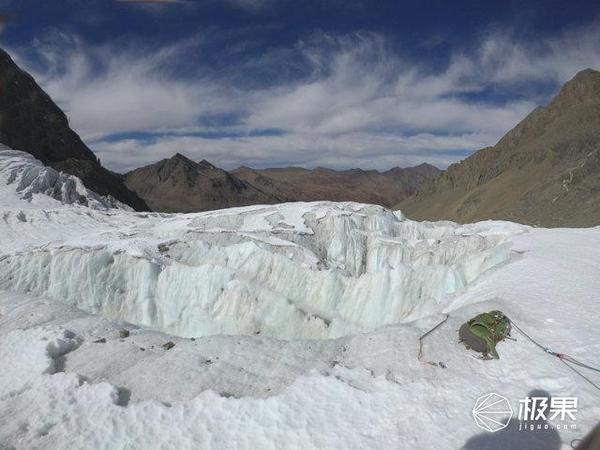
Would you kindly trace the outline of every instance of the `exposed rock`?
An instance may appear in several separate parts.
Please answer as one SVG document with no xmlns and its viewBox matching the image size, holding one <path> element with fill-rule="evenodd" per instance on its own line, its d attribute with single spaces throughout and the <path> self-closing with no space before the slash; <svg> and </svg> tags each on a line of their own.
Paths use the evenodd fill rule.
<svg viewBox="0 0 600 450">
<path fill-rule="evenodd" d="M 559 93 L 547 107 L 538 107 L 494 146 L 480 150 L 459 163 L 451 165 L 438 179 L 422 186 L 417 194 L 395 206 L 411 218 L 419 220 L 437 220 L 446 219 L 461 222 L 472 222 L 487 219 L 502 219 L 542 226 L 588 227 L 600 224 L 600 72 L 588 69 L 579 73 L 562 87 Z"/>
</svg>

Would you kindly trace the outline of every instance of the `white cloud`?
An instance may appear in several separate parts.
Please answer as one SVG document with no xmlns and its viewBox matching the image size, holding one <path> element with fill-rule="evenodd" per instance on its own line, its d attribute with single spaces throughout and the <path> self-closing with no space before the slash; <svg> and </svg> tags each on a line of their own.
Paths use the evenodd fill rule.
<svg viewBox="0 0 600 450">
<path fill-rule="evenodd" d="M 542 82 L 558 86 L 583 68 L 600 66 L 600 22 L 595 22 L 539 42 L 518 40 L 509 32 L 488 34 L 473 50 L 454 53 L 446 67 L 439 71 L 397 55 L 380 34 L 361 33 L 340 37 L 325 35 L 314 36 L 290 49 L 275 48 L 276 56 L 260 55 L 264 71 L 276 72 L 293 57 L 293 65 L 307 65 L 304 76 L 273 85 L 249 88 L 240 83 L 239 67 L 258 67 L 250 61 L 239 61 L 240 65 L 215 72 L 202 62 L 205 37 L 199 36 L 167 46 L 140 44 L 93 46 L 77 38 L 62 35 L 36 44 L 35 49 L 46 63 L 33 73 L 47 91 L 67 110 L 74 128 L 81 133 L 110 168 L 124 169 L 148 163 L 179 150 L 230 168 L 244 164 L 262 166 L 288 165 L 383 168 L 395 165 L 408 165 L 427 161 L 443 166 L 461 157 L 459 150 L 473 150 L 494 143 L 540 102 L 549 100 L 530 88 Z M 234 133 L 251 136 L 254 130 L 280 129 L 281 135 L 210 139 L 189 135 L 201 130 L 223 135 Z M 104 141 L 104 136 L 122 132 L 157 132 L 158 137 L 150 142 L 143 140 Z M 196 73 L 182 75 L 177 68 L 193 59 Z M 233 123 L 211 123 L 205 117 L 236 117 Z M 500 92 L 502 101 L 484 94 L 490 91 Z M 28 56 L 19 59 L 27 66 Z"/>
<path fill-rule="evenodd" d="M 553 82 L 561 84 L 573 77 L 575 73 L 586 68 L 600 68 L 600 20 L 595 20 L 590 23 L 580 27 L 569 29 L 548 39 L 536 40 L 517 40 L 509 33 L 501 33 L 497 32 L 487 37 L 479 49 L 477 56 L 478 65 L 486 72 L 484 76 L 494 83 L 515 83 L 523 80 Z"/>
<path fill-rule="evenodd" d="M 200 115 L 208 113 L 215 114 L 221 111 L 222 104 L 219 100 L 222 87 L 209 80 L 198 79 L 191 81 L 175 76 L 164 69 L 183 56 L 199 42 L 197 38 L 170 46 L 156 48 L 131 45 L 124 48 L 108 46 L 91 46 L 79 39 L 60 36 L 53 38 L 51 43 L 44 42 L 35 44 L 37 51 L 46 63 L 44 72 L 32 71 L 34 76 L 60 106 L 64 108 L 70 118 L 72 126 L 88 141 L 110 134 L 131 131 L 144 131 L 193 124 Z M 210 105 L 205 102 L 206 98 L 212 98 Z"/>
</svg>

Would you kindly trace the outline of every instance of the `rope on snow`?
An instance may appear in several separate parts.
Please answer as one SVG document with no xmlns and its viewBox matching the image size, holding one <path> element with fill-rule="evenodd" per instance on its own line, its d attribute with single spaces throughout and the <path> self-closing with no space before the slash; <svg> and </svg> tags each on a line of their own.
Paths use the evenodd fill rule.
<svg viewBox="0 0 600 450">
<path fill-rule="evenodd" d="M 528 334 L 519 327 L 515 322 L 511 320 L 511 324 L 522 334 L 534 344 L 545 352 L 551 355 L 558 357 L 560 361 L 599 391 L 600 391 L 600 386 L 595 383 L 579 371 L 572 366 L 571 364 L 586 368 L 593 371 L 600 372 L 600 369 L 591 366 L 583 363 L 568 355 L 564 353 L 554 352 L 549 348 L 544 346 L 539 343 Z"/>
<path fill-rule="evenodd" d="M 446 314 L 446 317 L 440 322 L 428 331 L 419 337 L 419 346 L 418 361 L 429 364 L 433 366 L 437 366 L 445 368 L 444 362 L 439 363 L 430 361 L 422 361 L 423 353 L 423 339 L 442 325 L 448 320 L 450 314 Z"/>
</svg>

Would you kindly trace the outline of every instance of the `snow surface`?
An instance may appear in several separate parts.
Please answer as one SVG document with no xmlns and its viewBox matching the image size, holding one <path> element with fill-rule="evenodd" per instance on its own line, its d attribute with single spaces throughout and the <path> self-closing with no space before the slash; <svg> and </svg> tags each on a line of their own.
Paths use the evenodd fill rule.
<svg viewBox="0 0 600 450">
<path fill-rule="evenodd" d="M 14 186 L 37 163 L 14 152 L 0 152 L 0 290 L 0 362 L 0 448 L 360 448 L 508 448 L 547 448 L 536 433 L 486 433 L 476 427 L 470 413 L 476 398 L 491 391 L 503 394 L 518 408 L 518 400 L 534 389 L 544 389 L 556 396 L 578 395 L 577 430 L 560 431 L 564 448 L 590 430 L 600 416 L 599 392 L 521 336 L 498 345 L 501 360 L 481 361 L 457 342 L 457 328 L 476 313 L 498 308 L 547 346 L 600 366 L 600 340 L 596 320 L 600 312 L 600 229 L 534 229 L 507 222 L 484 222 L 462 226 L 449 222 L 419 223 L 375 205 L 323 202 L 257 206 L 186 215 L 143 214 L 114 209 L 95 209 L 73 204 L 43 188 L 28 196 Z M 443 362 L 446 368 L 418 362 L 418 337 L 442 319 L 446 312 L 451 318 L 424 341 L 425 360 Z M 119 337 L 122 327 L 131 331 L 129 337 Z M 168 340 L 176 345 L 168 351 L 163 346 Z"/>
</svg>

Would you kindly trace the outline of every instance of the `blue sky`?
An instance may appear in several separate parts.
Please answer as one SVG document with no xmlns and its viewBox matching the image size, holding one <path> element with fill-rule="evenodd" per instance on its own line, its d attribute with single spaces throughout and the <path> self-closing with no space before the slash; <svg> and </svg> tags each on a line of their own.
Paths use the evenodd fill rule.
<svg viewBox="0 0 600 450">
<path fill-rule="evenodd" d="M 600 68 L 600 5 L 595 1 L 477 1 L 241 0 L 171 1 L 162 4 L 126 3 L 108 0 L 64 1 L 0 0 L 0 11 L 8 13 L 11 19 L 2 31 L 3 46 L 31 73 L 68 114 L 71 124 L 110 169 L 123 171 L 181 152 L 194 159 L 206 159 L 228 170 L 243 165 L 258 167 L 288 166 L 385 169 L 428 162 L 442 167 L 496 141 L 537 105 L 547 103 L 559 86 L 584 67 Z"/>
</svg>

